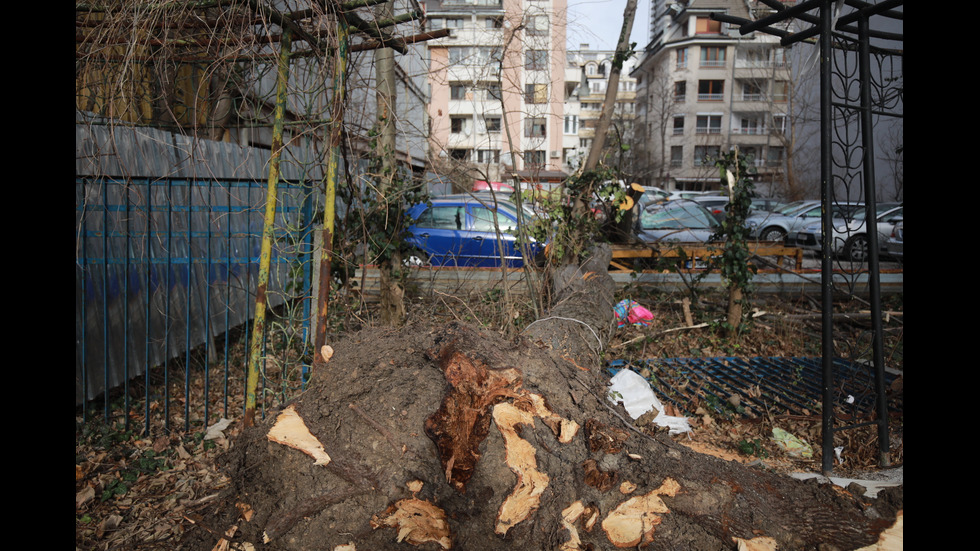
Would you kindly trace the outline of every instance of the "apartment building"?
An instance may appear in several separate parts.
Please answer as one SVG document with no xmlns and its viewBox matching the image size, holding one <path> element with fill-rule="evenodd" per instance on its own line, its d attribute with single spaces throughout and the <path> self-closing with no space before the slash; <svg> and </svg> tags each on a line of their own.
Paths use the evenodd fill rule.
<svg viewBox="0 0 980 551">
<path fill-rule="evenodd" d="M 651 41 L 633 73 L 637 81 L 636 131 L 633 151 L 636 156 L 636 176 L 641 183 L 671 190 L 702 191 L 718 187 L 718 173 L 713 161 L 734 146 L 750 157 L 758 172 L 757 185 L 777 185 L 784 173 L 791 79 L 791 72 L 787 54 L 774 37 L 761 33 L 741 36 L 738 31 L 710 18 L 711 12 L 723 12 L 740 18 L 752 18 L 765 7 L 754 0 L 651 0 Z"/>
<path fill-rule="evenodd" d="M 588 44 L 580 44 L 579 50 L 568 51 L 569 82 L 576 82 L 566 101 L 566 110 L 564 130 L 567 136 L 563 158 L 566 168 L 572 171 L 578 168 L 589 152 L 595 137 L 595 132 L 604 103 L 616 50 L 592 50 Z M 615 105 L 605 146 L 611 154 L 624 151 L 618 146 L 631 143 L 635 115 L 636 81 L 631 74 L 636 64 L 635 55 L 624 62 L 620 75 Z M 617 162 L 618 166 L 631 173 L 630 167 Z M 633 155 L 626 154 L 624 158 L 628 166 Z"/>
<path fill-rule="evenodd" d="M 513 173 L 525 181 L 559 181 L 565 174 L 562 164 L 566 86 L 566 0 L 431 0 L 422 3 L 431 28 L 450 28 L 451 36 L 428 42 L 430 99 L 429 106 L 429 154 L 434 166 L 466 170 L 476 179 L 495 181 L 511 180 Z"/>
</svg>

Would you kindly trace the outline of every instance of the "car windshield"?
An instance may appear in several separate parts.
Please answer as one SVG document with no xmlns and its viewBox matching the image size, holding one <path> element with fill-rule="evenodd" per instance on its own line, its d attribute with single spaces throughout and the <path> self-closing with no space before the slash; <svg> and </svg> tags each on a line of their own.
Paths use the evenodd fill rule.
<svg viewBox="0 0 980 551">
<path fill-rule="evenodd" d="M 772 211 L 773 214 L 784 215 L 790 214 L 794 212 L 803 208 L 808 202 L 800 200 L 802 201 L 796 201 L 785 205 Z"/>
<path fill-rule="evenodd" d="M 666 229 L 714 229 L 717 225 L 717 221 L 702 208 L 696 205 L 686 204 L 669 203 L 664 205 L 659 205 L 643 211 L 640 218 L 640 226 L 643 230 Z"/>
<path fill-rule="evenodd" d="M 894 204 L 887 204 L 885 205 L 876 205 L 876 218 L 877 218 L 889 211 L 895 209 Z M 852 219 L 857 220 L 865 220 L 867 212 L 865 208 L 858 208 L 854 210 L 852 215 Z"/>
</svg>

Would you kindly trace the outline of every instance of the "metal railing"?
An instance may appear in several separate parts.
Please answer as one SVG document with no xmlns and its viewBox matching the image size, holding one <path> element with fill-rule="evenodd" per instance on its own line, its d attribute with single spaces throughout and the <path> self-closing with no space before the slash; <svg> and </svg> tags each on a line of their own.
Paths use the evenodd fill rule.
<svg viewBox="0 0 980 551">
<path fill-rule="evenodd" d="M 150 425 L 150 408 L 162 408 L 164 428 L 174 420 L 182 420 L 185 430 L 206 425 L 213 415 L 208 406 L 214 398 L 224 404 L 217 415 L 229 417 L 229 380 L 243 365 L 230 360 L 235 328 L 248 327 L 254 309 L 259 250 L 266 197 L 264 182 L 224 180 L 76 178 L 76 406 L 102 396 L 107 419 L 110 411 L 110 392 L 121 397 L 128 427 L 130 395 L 143 394 L 147 432 Z M 310 219 L 312 207 L 307 187 L 285 183 L 280 186 L 268 297 L 269 308 L 283 307 L 310 293 L 309 263 L 313 235 L 301 221 Z M 300 385 L 301 374 L 270 374 L 266 384 Z M 308 332 L 309 311 L 293 312 L 292 331 Z M 191 396 L 203 391 L 204 416 L 191 412 Z M 269 397 L 284 391 L 266 387 Z"/>
</svg>

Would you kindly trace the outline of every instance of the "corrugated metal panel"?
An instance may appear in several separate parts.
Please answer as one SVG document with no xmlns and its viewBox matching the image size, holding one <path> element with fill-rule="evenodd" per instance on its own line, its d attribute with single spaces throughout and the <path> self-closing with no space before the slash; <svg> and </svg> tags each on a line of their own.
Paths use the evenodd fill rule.
<svg viewBox="0 0 980 551">
<path fill-rule="evenodd" d="M 143 128 L 114 124 L 104 118 L 76 111 L 76 175 L 148 178 L 191 178 L 221 180 L 236 180 L 245 179 L 264 181 L 268 178 L 269 150 L 243 146 L 237 144 L 203 139 L 150 128 Z M 303 140 L 297 140 L 285 148 L 280 169 L 282 178 L 294 182 L 305 180 L 317 180 L 323 177 L 322 165 L 315 150 Z"/>
<path fill-rule="evenodd" d="M 189 353 L 190 349 L 250 319 L 253 307 L 265 196 L 264 183 L 251 181 L 137 180 L 78 179 L 76 187 L 76 403 L 99 395 L 106 386 L 112 388 L 152 367 Z M 282 304 L 294 273 L 290 270 L 303 251 L 294 245 L 302 240 L 302 234 L 277 241 L 270 280 L 269 305 Z M 284 237 L 284 227 L 298 227 L 306 188 L 282 186 L 279 202 L 279 237 Z"/>
</svg>

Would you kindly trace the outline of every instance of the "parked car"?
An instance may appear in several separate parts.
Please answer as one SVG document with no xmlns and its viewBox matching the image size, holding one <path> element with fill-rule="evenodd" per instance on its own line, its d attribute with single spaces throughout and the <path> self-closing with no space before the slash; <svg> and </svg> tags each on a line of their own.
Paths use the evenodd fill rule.
<svg viewBox="0 0 980 551">
<path fill-rule="evenodd" d="M 471 194 L 434 197 L 428 202 L 415 205 L 408 212 L 414 222 L 408 229 L 410 234 L 406 241 L 414 249 L 410 257 L 411 264 L 443 266 L 473 266 L 492 267 L 501 265 L 501 245 L 504 260 L 509 267 L 523 266 L 524 258 L 517 244 L 518 215 L 516 206 L 499 196 L 495 204 L 489 194 Z M 528 247 L 531 256 L 536 257 L 543 252 L 543 244 L 532 239 Z M 526 208 L 524 217 L 534 216 L 531 210 Z M 496 212 L 496 226 L 493 220 Z M 499 226 L 499 241 L 497 230 Z"/>
<path fill-rule="evenodd" d="M 751 207 L 753 211 L 760 212 L 773 212 L 787 204 L 776 199 L 768 198 L 753 198 L 751 201 Z"/>
<path fill-rule="evenodd" d="M 890 236 L 886 241 L 886 251 L 888 255 L 902 262 L 903 261 L 904 235 L 904 221 L 900 220 L 894 225 Z"/>
<path fill-rule="evenodd" d="M 706 242 L 711 241 L 720 224 L 709 211 L 695 201 L 679 199 L 644 205 L 637 220 L 636 232 L 638 239 L 646 243 L 677 242 Z"/>
<path fill-rule="evenodd" d="M 788 242 L 792 244 L 796 239 L 796 233 L 809 223 L 821 221 L 823 210 L 820 200 L 804 200 L 791 203 L 771 213 L 758 213 L 749 217 L 746 221 L 749 231 L 749 238 L 764 241 L 782 241 L 790 235 Z M 848 218 L 862 204 L 838 202 L 833 205 L 835 218 Z"/>
<path fill-rule="evenodd" d="M 868 234 L 865 209 L 861 208 L 854 211 L 847 217 L 835 217 L 831 232 L 832 238 L 832 253 L 852 261 L 865 261 L 868 254 Z M 878 245 L 879 254 L 886 253 L 885 245 L 895 224 L 903 218 L 903 207 L 890 203 L 883 203 L 876 206 L 877 217 Z M 818 251 L 823 249 L 822 242 L 821 223 L 817 221 L 806 225 L 796 234 L 787 238 L 787 243 Z"/>
<path fill-rule="evenodd" d="M 726 216 L 726 208 L 730 201 L 729 197 L 726 195 L 706 195 L 708 194 L 691 199 L 707 209 L 719 222 L 723 221 Z"/>
</svg>

